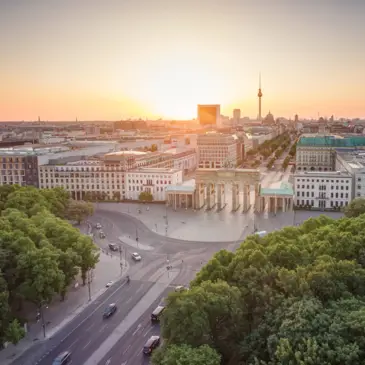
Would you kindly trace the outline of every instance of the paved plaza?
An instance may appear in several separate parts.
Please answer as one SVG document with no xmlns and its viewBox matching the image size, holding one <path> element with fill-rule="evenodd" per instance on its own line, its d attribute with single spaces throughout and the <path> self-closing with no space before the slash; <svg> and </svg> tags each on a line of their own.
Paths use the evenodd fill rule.
<svg viewBox="0 0 365 365">
<path fill-rule="evenodd" d="M 258 231 L 266 231 L 270 232 L 284 227 L 299 224 L 309 218 L 325 214 L 333 218 L 340 218 L 342 213 L 299 211 L 295 212 L 280 212 L 275 215 L 271 213 L 254 214 L 252 207 L 249 212 L 242 213 L 241 211 L 233 212 L 227 207 L 219 212 L 214 210 L 208 211 L 203 210 L 196 211 L 181 209 L 175 211 L 171 208 L 166 208 L 165 205 L 150 204 L 114 203 L 97 203 L 96 209 L 112 211 L 128 214 L 138 219 L 143 223 L 151 230 L 167 237 L 191 241 L 221 242 L 222 241 L 235 241 L 239 240 L 248 233 L 254 232 L 254 224 Z M 166 233 L 166 214 L 168 224 Z M 137 210 L 141 210 L 140 215 Z"/>
</svg>

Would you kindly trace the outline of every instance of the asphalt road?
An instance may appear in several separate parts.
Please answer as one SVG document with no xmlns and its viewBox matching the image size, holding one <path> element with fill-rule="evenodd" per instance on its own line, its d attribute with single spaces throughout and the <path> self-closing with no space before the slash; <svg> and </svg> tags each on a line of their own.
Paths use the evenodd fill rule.
<svg viewBox="0 0 365 365">
<path fill-rule="evenodd" d="M 160 328 L 159 324 L 152 324 L 150 317 L 153 311 L 163 300 L 167 296 L 169 292 L 173 291 L 173 287 L 165 290 L 163 294 L 154 302 L 136 322 L 135 325 L 130 328 L 117 343 L 105 356 L 97 365 L 134 365 L 149 364 L 149 356 L 143 355 L 142 351 L 145 344 L 151 335 L 160 335 Z"/>
<path fill-rule="evenodd" d="M 103 294 L 60 331 L 50 339 L 46 341 L 36 349 L 32 348 L 15 361 L 12 365 L 50 365 L 56 356 L 60 353 L 67 350 L 73 352 L 73 364 L 81 364 L 88 358 L 90 354 L 99 344 L 105 340 L 118 324 L 141 299 L 152 286 L 153 282 L 131 281 L 129 285 L 124 281 L 116 283 L 112 286 Z M 105 307 L 111 303 L 116 303 L 118 308 L 115 314 L 111 318 L 104 320 L 102 317 Z"/>
</svg>

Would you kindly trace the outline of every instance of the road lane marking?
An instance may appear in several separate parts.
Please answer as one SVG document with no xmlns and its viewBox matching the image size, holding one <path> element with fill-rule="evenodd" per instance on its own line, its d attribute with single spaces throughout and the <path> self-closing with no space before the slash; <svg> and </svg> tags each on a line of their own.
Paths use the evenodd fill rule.
<svg viewBox="0 0 365 365">
<path fill-rule="evenodd" d="M 123 355 L 125 355 L 131 347 L 131 345 L 127 345 L 129 346 L 123 351 Z"/>
<path fill-rule="evenodd" d="M 91 344 L 91 340 L 82 348 L 84 349 L 89 345 Z"/>
<path fill-rule="evenodd" d="M 103 332 L 108 325 L 106 324 L 104 325 L 103 325 L 101 329 L 100 328 L 99 333 Z"/>
<path fill-rule="evenodd" d="M 96 323 L 92 323 L 89 327 L 86 328 L 85 332 L 88 332 L 95 324 Z"/>
<path fill-rule="evenodd" d="M 134 335 L 141 329 L 142 325 L 143 324 L 139 324 L 134 332 L 133 332 L 132 336 L 136 336 Z"/>
<path fill-rule="evenodd" d="M 143 335 L 143 337 L 146 337 L 149 333 L 151 331 L 152 327 L 150 327 Z"/>
<path fill-rule="evenodd" d="M 73 329 L 61 340 L 61 344 L 63 342 L 73 333 L 84 323 L 96 313 L 104 304 L 104 303 L 108 302 L 111 297 L 113 296 L 121 289 L 126 285 L 126 282 L 124 282 L 113 292 L 99 305 L 83 320 Z M 77 318 L 77 316 L 70 321 L 71 322 Z M 86 306 L 84 310 L 87 308 Z M 79 315 L 82 313 L 81 311 Z"/>
<path fill-rule="evenodd" d="M 109 352 L 119 341 L 125 334 L 128 330 L 132 328 L 135 324 L 145 313 L 153 302 L 158 300 L 171 283 L 176 279 L 178 273 L 172 273 L 168 279 L 166 276 L 160 279 L 160 281 L 154 284 L 115 329 L 110 333 L 108 338 L 102 343 L 98 347 L 89 357 L 84 363 L 84 365 L 94 365 L 102 361 Z"/>
<path fill-rule="evenodd" d="M 69 347 L 70 348 L 76 344 L 79 340 L 79 338 L 77 339 L 70 344 Z"/>
<path fill-rule="evenodd" d="M 111 358 L 110 358 L 106 361 L 105 365 L 109 365 L 111 361 Z"/>
<path fill-rule="evenodd" d="M 126 304 L 129 303 L 131 300 L 132 302 L 132 297 L 131 297 L 125 302 Z"/>
<path fill-rule="evenodd" d="M 136 291 L 136 293 L 141 292 L 139 291 L 143 290 L 144 286 L 143 283 Z"/>
</svg>

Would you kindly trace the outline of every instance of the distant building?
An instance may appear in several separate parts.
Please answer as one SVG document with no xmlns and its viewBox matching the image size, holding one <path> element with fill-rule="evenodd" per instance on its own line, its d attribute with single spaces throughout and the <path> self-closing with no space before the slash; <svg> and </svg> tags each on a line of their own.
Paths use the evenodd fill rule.
<svg viewBox="0 0 365 365">
<path fill-rule="evenodd" d="M 365 137 L 361 136 L 355 136 L 342 138 L 330 135 L 325 136 L 318 136 L 310 137 L 302 136 L 297 143 L 296 152 L 296 169 L 300 171 L 335 171 L 336 149 L 352 150 L 353 149 L 365 149 Z"/>
<path fill-rule="evenodd" d="M 236 126 L 240 123 L 241 114 L 241 110 L 239 109 L 234 109 L 233 112 L 233 125 Z"/>
<path fill-rule="evenodd" d="M 211 168 L 236 167 L 240 158 L 237 147 L 238 137 L 226 134 L 211 132 L 203 135 L 199 135 L 197 143 L 198 145 L 198 168 Z"/>
<path fill-rule="evenodd" d="M 213 105 L 198 105 L 197 115 L 198 119 L 200 125 L 204 127 L 211 127 L 220 128 L 222 127 L 220 109 L 220 105 L 215 104 Z"/>
</svg>

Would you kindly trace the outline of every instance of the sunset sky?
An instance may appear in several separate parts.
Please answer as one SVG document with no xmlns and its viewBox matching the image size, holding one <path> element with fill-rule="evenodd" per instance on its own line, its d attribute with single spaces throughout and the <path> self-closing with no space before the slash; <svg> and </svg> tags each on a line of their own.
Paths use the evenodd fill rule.
<svg viewBox="0 0 365 365">
<path fill-rule="evenodd" d="M 292 117 L 296 113 L 304 117 L 330 116 L 365 117 L 365 0 L 109 0 L 0 0 L 0 120 L 35 120 L 40 116 L 42 120 L 111 120 L 132 117 L 155 117 L 181 119 L 196 117 L 196 104 L 221 104 L 223 114 L 232 116 L 232 108 L 241 108 L 243 116 L 257 117 L 257 103 L 258 75 L 262 72 L 263 104 L 263 115 L 270 110 L 276 116 Z"/>
</svg>

